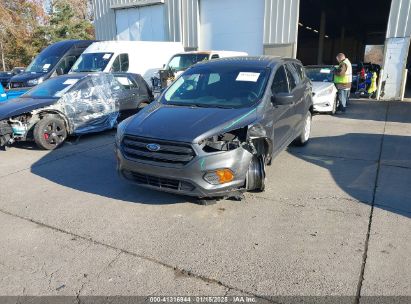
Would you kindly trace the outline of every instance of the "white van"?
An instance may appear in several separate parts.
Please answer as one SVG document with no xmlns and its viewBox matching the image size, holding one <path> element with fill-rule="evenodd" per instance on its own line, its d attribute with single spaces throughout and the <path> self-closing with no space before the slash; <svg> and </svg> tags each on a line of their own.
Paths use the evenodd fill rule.
<svg viewBox="0 0 411 304">
<path fill-rule="evenodd" d="M 137 73 L 143 76 L 147 83 L 151 84 L 151 78 L 167 61 L 175 53 L 184 51 L 182 44 L 178 42 L 162 42 L 140 41 L 104 41 L 94 43 L 89 46 L 78 59 L 73 66 L 70 73 L 93 72 L 124 72 Z"/>
</svg>

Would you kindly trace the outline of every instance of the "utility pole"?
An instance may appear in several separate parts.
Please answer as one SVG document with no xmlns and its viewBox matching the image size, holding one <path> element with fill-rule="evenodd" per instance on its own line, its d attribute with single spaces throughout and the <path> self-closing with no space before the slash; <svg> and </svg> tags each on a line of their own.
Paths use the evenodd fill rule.
<svg viewBox="0 0 411 304">
<path fill-rule="evenodd" d="M 324 63 L 323 62 L 324 46 L 325 33 L 326 23 L 326 13 L 324 9 L 323 9 L 321 13 L 321 17 L 319 34 L 318 53 L 317 63 L 320 64 Z"/>
</svg>

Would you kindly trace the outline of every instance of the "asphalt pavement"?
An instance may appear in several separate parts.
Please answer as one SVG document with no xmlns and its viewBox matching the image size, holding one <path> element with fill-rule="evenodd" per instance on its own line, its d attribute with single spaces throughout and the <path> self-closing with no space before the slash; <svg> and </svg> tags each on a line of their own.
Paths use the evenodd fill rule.
<svg viewBox="0 0 411 304">
<path fill-rule="evenodd" d="M 30 144 L 19 144 L 0 155 L 0 295 L 5 296 L 71 296 L 77 301 L 85 296 L 110 296 L 197 295 L 222 296 L 245 295 L 274 302 L 273 296 L 348 296 L 352 303 L 365 303 L 369 296 L 411 296 L 411 102 L 352 101 L 345 115 L 314 115 L 311 142 L 305 147 L 290 147 L 279 155 L 268 170 L 267 190 L 262 193 L 247 193 L 243 202 L 223 200 L 212 206 L 200 206 L 188 198 L 139 188 L 118 178 L 113 149 L 114 131 L 72 139 L 61 148 L 51 152 L 39 150 Z"/>
</svg>

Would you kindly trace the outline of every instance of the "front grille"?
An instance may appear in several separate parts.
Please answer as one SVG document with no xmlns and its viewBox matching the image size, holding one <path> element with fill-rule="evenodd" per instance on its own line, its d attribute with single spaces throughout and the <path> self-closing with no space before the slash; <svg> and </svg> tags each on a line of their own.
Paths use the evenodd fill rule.
<svg viewBox="0 0 411 304">
<path fill-rule="evenodd" d="M 157 177 L 138 173 L 130 171 L 123 171 L 124 175 L 129 179 L 140 185 L 147 185 L 159 188 L 160 189 L 168 189 L 180 191 L 190 191 L 194 190 L 194 186 L 187 182 L 166 178 Z"/>
<path fill-rule="evenodd" d="M 191 161 L 195 157 L 195 153 L 190 144 L 172 142 L 161 140 L 151 139 L 126 135 L 123 140 L 122 145 L 122 150 L 126 158 L 133 160 L 147 163 L 160 165 L 163 164 L 167 164 L 178 167 L 182 167 Z M 150 151 L 146 146 L 150 144 L 157 144 L 161 148 L 157 151 Z"/>
</svg>

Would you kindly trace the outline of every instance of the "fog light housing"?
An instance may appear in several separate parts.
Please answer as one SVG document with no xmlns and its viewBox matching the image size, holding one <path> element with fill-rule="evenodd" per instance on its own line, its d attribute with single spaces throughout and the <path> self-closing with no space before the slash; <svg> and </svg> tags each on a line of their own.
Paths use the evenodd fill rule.
<svg viewBox="0 0 411 304">
<path fill-rule="evenodd" d="M 213 185 L 216 185 L 223 184 L 231 182 L 234 178 L 234 173 L 229 169 L 219 169 L 214 171 L 208 172 L 203 176 L 204 180 Z"/>
</svg>

